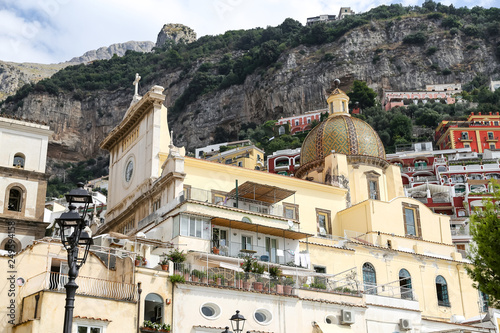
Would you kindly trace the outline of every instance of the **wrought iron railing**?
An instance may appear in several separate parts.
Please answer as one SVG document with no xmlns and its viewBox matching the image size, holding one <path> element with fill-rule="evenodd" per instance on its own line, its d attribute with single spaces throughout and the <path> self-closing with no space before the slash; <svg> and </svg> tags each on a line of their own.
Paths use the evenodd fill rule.
<svg viewBox="0 0 500 333">
<path fill-rule="evenodd" d="M 76 280 L 78 287 L 76 291 L 76 295 L 83 295 L 108 298 L 126 301 L 137 301 L 136 286 L 131 283 L 118 282 L 82 276 L 78 276 Z M 65 285 L 68 281 L 68 275 L 57 272 L 44 272 L 28 280 L 27 283 L 31 289 L 56 291 L 61 292 L 65 292 Z"/>
</svg>

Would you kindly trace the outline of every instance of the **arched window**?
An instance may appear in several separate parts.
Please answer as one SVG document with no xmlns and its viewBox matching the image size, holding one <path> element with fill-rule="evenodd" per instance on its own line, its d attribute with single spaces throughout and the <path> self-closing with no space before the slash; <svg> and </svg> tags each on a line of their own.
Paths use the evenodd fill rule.
<svg viewBox="0 0 500 333">
<path fill-rule="evenodd" d="M 411 276 L 409 272 L 405 269 L 401 269 L 399 272 L 399 278 L 400 288 L 401 298 L 404 299 L 413 299 L 412 291 Z"/>
<path fill-rule="evenodd" d="M 9 192 L 8 205 L 8 210 L 20 212 L 22 207 L 21 203 L 22 195 L 22 190 L 16 187 L 12 187 Z"/>
<path fill-rule="evenodd" d="M 155 323 L 163 323 L 163 305 L 164 303 L 162 298 L 159 294 L 151 293 L 146 296 L 145 300 L 144 309 L 144 320 L 149 320 Z"/>
<path fill-rule="evenodd" d="M 25 162 L 25 158 L 24 154 L 20 153 L 16 153 L 14 157 L 13 164 L 14 167 L 20 168 L 24 169 Z"/>
<path fill-rule="evenodd" d="M 280 135 L 281 135 L 285 134 L 285 130 L 284 126 L 280 126 L 278 130 L 279 134 Z"/>
<path fill-rule="evenodd" d="M 438 305 L 443 306 L 450 306 L 448 295 L 448 292 L 446 280 L 441 276 L 440 275 L 436 277 L 436 290 L 438 301 Z"/>
<path fill-rule="evenodd" d="M 365 263 L 362 268 L 363 274 L 364 291 L 368 294 L 377 294 L 376 273 L 374 267 L 369 263 Z"/>
</svg>

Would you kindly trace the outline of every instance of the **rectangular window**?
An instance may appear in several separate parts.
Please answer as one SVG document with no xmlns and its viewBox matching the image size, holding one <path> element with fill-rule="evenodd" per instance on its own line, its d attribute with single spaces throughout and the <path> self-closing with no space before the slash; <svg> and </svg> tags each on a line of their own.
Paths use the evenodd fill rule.
<svg viewBox="0 0 500 333">
<path fill-rule="evenodd" d="M 332 234 L 331 225 L 331 213 L 329 210 L 325 210 L 316 208 L 317 224 L 317 232 L 319 236 L 325 236 L 330 235 Z"/>
<path fill-rule="evenodd" d="M 225 204 L 226 200 L 226 192 L 219 191 L 215 190 L 212 190 L 212 204 Z"/>
<path fill-rule="evenodd" d="M 468 140 L 468 132 L 462 132 L 461 135 L 461 139 L 466 140 Z"/>
<path fill-rule="evenodd" d="M 242 249 L 248 250 L 252 250 L 252 238 L 253 237 L 249 236 L 242 235 Z"/>
<path fill-rule="evenodd" d="M 405 208 L 405 216 L 406 230 L 406 234 L 416 236 L 414 210 L 409 208 Z"/>
<path fill-rule="evenodd" d="M 298 205 L 294 204 L 286 203 L 283 204 L 284 213 L 284 217 L 288 219 L 298 219 Z"/>
<path fill-rule="evenodd" d="M 77 332 L 80 333 L 101 333 L 102 331 L 100 327 L 84 326 L 78 325 L 77 328 Z"/>
<path fill-rule="evenodd" d="M 493 132 L 489 132 L 487 133 L 488 137 L 489 140 L 493 140 L 494 139 L 493 134 Z"/>
<path fill-rule="evenodd" d="M 367 181 L 368 191 L 368 198 L 374 200 L 380 200 L 379 184 L 379 180 L 380 174 L 379 174 L 375 172 L 365 172 L 366 177 Z M 420 166 L 417 161 L 417 163 L 415 163 L 415 168 L 419 167 Z"/>
<path fill-rule="evenodd" d="M 490 149 L 496 149 L 496 148 L 495 144 L 490 144 Z"/>
<path fill-rule="evenodd" d="M 419 209 L 417 205 L 407 204 L 409 203 L 403 203 L 403 214 L 405 231 L 405 235 L 407 235 L 421 238 L 421 227 L 420 222 Z"/>
<path fill-rule="evenodd" d="M 378 183 L 378 181 L 370 180 L 369 183 L 369 195 L 370 199 L 377 200 L 379 200 Z"/>
<path fill-rule="evenodd" d="M 205 239 L 210 239 L 210 220 L 194 216 L 181 215 L 174 217 L 173 223 L 173 237 L 180 236 L 187 236 Z"/>
<path fill-rule="evenodd" d="M 269 257 L 269 261 L 275 263 L 277 262 L 277 243 L 278 245 L 277 239 L 268 237 L 266 237 L 266 252 Z"/>
</svg>

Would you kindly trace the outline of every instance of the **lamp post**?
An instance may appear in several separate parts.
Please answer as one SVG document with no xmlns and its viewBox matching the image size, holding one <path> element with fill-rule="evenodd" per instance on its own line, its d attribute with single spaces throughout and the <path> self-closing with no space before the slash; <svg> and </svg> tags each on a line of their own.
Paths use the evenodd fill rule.
<svg viewBox="0 0 500 333">
<path fill-rule="evenodd" d="M 246 320 L 243 315 L 241 315 L 239 310 L 236 310 L 236 312 L 230 319 L 233 331 L 236 333 L 240 333 L 243 332 L 244 325 Z"/>
<path fill-rule="evenodd" d="M 72 329 L 73 312 L 76 290 L 78 286 L 75 281 L 78 275 L 80 267 L 85 263 L 92 240 L 90 229 L 86 225 L 85 219 L 89 206 L 92 202 L 92 196 L 83 188 L 84 184 L 80 182 L 77 184 L 78 188 L 70 191 L 70 193 L 65 195 L 69 205 L 68 207 L 69 211 L 64 213 L 55 221 L 58 225 L 60 229 L 60 235 L 62 243 L 68 254 L 68 264 L 69 268 L 68 275 L 69 280 L 65 286 L 66 290 L 66 299 L 64 325 L 63 333 L 71 333 Z M 72 203 L 83 204 L 82 216 L 76 210 L 77 207 Z M 79 246 L 83 246 L 84 250 L 81 256 L 79 256 Z"/>
</svg>

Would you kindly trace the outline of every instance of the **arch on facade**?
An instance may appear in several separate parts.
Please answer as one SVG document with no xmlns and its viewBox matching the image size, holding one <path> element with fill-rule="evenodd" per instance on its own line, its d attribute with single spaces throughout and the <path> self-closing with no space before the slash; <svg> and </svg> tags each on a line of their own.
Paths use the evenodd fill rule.
<svg viewBox="0 0 500 333">
<path fill-rule="evenodd" d="M 374 267 L 371 263 L 367 262 L 365 263 L 364 263 L 362 268 L 363 276 L 364 291 L 368 294 L 377 294 L 376 272 Z"/>
<path fill-rule="evenodd" d="M 404 299 L 413 299 L 412 290 L 411 274 L 405 269 L 404 268 L 399 271 L 399 279 L 401 298 Z"/>
<path fill-rule="evenodd" d="M 24 213 L 26 204 L 26 193 L 27 193 L 26 189 L 22 184 L 18 183 L 13 183 L 6 187 L 5 191 L 4 212 L 15 213 Z"/>
<path fill-rule="evenodd" d="M 25 165 L 25 155 L 22 153 L 19 152 L 14 155 L 13 164 L 14 167 L 24 169 Z"/>
<path fill-rule="evenodd" d="M 154 323 L 164 323 L 164 303 L 163 298 L 159 295 L 155 293 L 150 293 L 145 297 L 144 304 L 144 320 L 148 320 Z"/>
<path fill-rule="evenodd" d="M 15 237 L 11 238 L 7 237 L 5 238 L 4 238 L 0 244 L 0 249 L 3 250 L 15 252 L 17 253 L 18 252 L 22 249 L 22 245 L 20 241 Z"/>
</svg>

